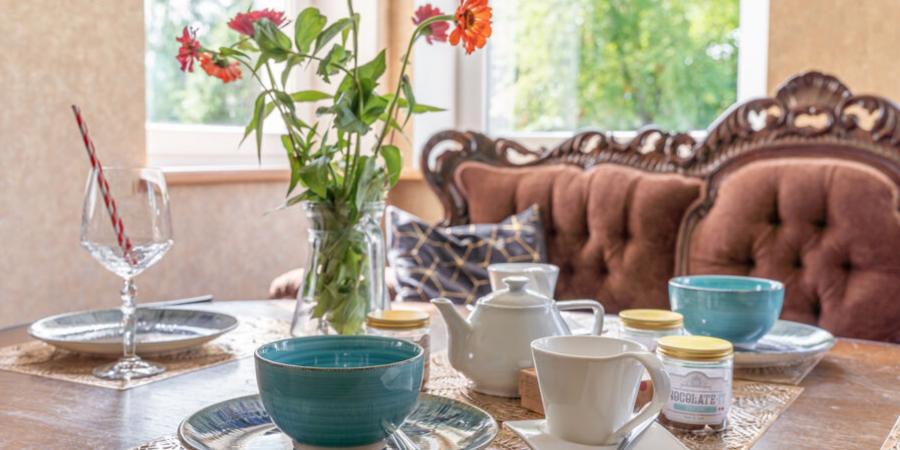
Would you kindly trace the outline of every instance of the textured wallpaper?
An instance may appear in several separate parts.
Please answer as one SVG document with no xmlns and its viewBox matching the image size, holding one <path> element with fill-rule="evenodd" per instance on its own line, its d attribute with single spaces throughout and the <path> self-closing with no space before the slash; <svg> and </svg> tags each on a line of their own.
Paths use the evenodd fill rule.
<svg viewBox="0 0 900 450">
<path fill-rule="evenodd" d="M 0 267 L 0 327 L 66 311 L 117 306 L 121 281 L 98 265 L 79 245 L 79 224 L 84 187 L 89 165 L 68 105 L 78 103 L 84 111 L 103 162 L 108 165 L 139 165 L 144 163 L 145 139 L 143 6 L 140 0 L 0 0 L 0 42 L 4 43 L 0 58 Z M 137 279 L 139 300 L 165 299 L 211 293 L 222 299 L 265 297 L 269 281 L 280 273 L 303 264 L 306 252 L 306 225 L 299 209 L 264 215 L 283 199 L 284 186 L 280 183 L 253 183 L 245 184 L 172 187 L 171 196 L 175 244 L 166 258 Z"/>
<path fill-rule="evenodd" d="M 900 97 L 900 84 L 896 80 L 896 75 L 900 69 L 900 52 L 897 45 L 900 40 L 900 0 L 771 0 L 770 7 L 768 82 L 769 92 L 773 93 L 779 84 L 794 73 L 814 69 L 835 75 L 855 93 L 876 93 L 898 101 Z"/>
</svg>

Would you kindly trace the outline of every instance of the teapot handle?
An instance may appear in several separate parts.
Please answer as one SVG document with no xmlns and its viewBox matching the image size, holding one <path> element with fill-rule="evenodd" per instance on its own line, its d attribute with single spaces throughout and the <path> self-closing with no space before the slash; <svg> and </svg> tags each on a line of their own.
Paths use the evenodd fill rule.
<svg viewBox="0 0 900 450">
<path fill-rule="evenodd" d="M 601 335 L 603 329 L 605 310 L 601 303 L 595 300 L 584 299 L 586 300 L 569 300 L 556 302 L 556 306 L 560 311 L 576 309 L 592 309 L 594 318 L 592 330 L 590 334 L 598 336 Z"/>
</svg>

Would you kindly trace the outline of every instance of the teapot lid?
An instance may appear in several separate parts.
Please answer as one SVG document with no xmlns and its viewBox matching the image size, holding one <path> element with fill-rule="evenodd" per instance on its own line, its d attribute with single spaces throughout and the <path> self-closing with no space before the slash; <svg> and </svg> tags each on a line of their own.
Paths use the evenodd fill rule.
<svg viewBox="0 0 900 450">
<path fill-rule="evenodd" d="M 479 304 L 484 304 L 494 306 L 517 307 L 526 307 L 544 305 L 552 302 L 553 300 L 536 292 L 525 288 L 529 281 L 529 278 L 522 276 L 510 276 L 502 279 L 507 289 L 501 289 L 488 294 L 478 301 Z"/>
</svg>

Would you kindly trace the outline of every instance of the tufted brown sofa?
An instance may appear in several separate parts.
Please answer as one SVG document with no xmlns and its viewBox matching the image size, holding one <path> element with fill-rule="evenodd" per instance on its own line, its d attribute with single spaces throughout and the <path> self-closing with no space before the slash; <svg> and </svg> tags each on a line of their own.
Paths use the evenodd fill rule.
<svg viewBox="0 0 900 450">
<path fill-rule="evenodd" d="M 812 71 L 790 79 L 778 89 L 776 96 L 735 105 L 710 126 L 704 139 L 696 142 L 690 135 L 645 128 L 627 143 L 598 132 L 580 133 L 553 150 L 531 150 L 511 140 L 492 140 L 481 134 L 450 131 L 437 134 L 425 145 L 421 163 L 425 177 L 444 205 L 446 224 L 496 222 L 535 203 L 541 207 L 547 235 L 549 261 L 561 267 L 557 298 L 600 298 L 612 313 L 628 307 L 668 307 L 666 280 L 677 274 L 739 274 L 779 279 L 787 285 L 783 318 L 819 325 L 841 336 L 900 342 L 900 111 L 891 101 L 875 96 L 855 96 L 836 78 Z"/>
</svg>

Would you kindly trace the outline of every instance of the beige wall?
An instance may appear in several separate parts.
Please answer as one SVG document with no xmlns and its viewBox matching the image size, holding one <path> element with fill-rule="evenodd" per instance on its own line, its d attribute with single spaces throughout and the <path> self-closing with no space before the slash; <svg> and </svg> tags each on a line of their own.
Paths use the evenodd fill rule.
<svg viewBox="0 0 900 450">
<path fill-rule="evenodd" d="M 76 102 L 84 111 L 106 164 L 141 164 L 144 155 L 143 36 L 132 31 L 143 26 L 142 10 L 132 2 L 82 0 L 67 2 L 47 0 L 26 1 L 1 0 L 0 31 L 4 44 L 0 63 L 0 229 L 0 283 L 0 326 L 34 318 L 45 314 L 101 304 L 95 299 L 98 292 L 115 294 L 115 277 L 101 269 L 79 245 L 80 208 L 88 164 L 69 105 Z"/>
<path fill-rule="evenodd" d="M 0 326 L 32 320 L 50 314 L 82 309 L 117 306 L 120 280 L 102 268 L 79 245 L 80 210 L 88 163 L 68 105 L 76 102 L 83 109 L 105 165 L 143 164 L 145 149 L 143 2 L 136 0 L 0 0 L 0 34 L 5 45 L 0 57 L 0 281 Z M 176 243 L 167 257 L 136 280 L 142 299 L 166 299 L 210 293 L 221 299 L 265 297 L 270 280 L 282 272 L 303 264 L 306 250 L 305 222 L 299 209 L 264 215 L 283 199 L 284 186 L 281 182 L 174 186 L 170 191 Z"/>
<path fill-rule="evenodd" d="M 876 93 L 900 101 L 900 84 L 897 80 L 897 75 L 900 71 L 900 26 L 900 1 L 894 0 L 772 0 L 770 4 L 770 16 L 768 78 L 769 91 L 773 92 L 778 85 L 792 74 L 812 69 L 817 69 L 836 76 L 849 86 L 854 93 Z"/>
</svg>

